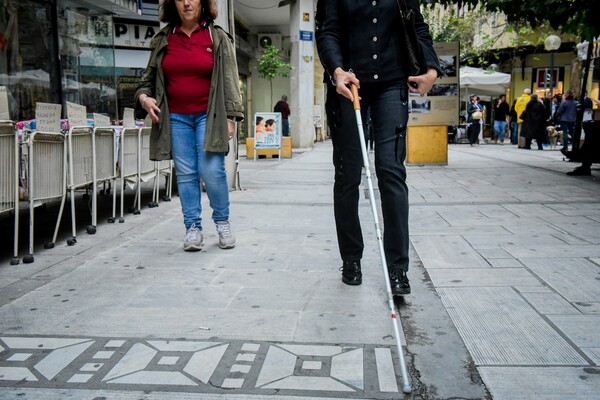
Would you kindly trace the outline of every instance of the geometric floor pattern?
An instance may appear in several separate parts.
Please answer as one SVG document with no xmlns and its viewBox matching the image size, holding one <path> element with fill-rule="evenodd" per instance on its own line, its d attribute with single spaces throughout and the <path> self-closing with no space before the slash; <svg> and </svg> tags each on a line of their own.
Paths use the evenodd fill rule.
<svg viewBox="0 0 600 400">
<path fill-rule="evenodd" d="M 146 390 L 205 393 L 302 395 L 319 394 L 342 398 L 396 398 L 398 393 L 399 372 L 397 368 L 396 349 L 379 345 L 342 345 L 225 341 L 203 341 L 154 339 L 18 336 L 0 336 L 0 387 L 63 388 L 81 388 L 99 390 Z"/>
</svg>

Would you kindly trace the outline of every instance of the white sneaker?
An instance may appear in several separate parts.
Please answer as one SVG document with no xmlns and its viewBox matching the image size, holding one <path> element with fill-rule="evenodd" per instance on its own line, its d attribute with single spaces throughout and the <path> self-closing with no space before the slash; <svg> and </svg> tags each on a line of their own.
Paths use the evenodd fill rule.
<svg viewBox="0 0 600 400">
<path fill-rule="evenodd" d="M 200 251 L 203 245 L 203 235 L 201 231 L 197 228 L 194 223 L 190 228 L 187 229 L 183 247 L 184 247 L 184 251 Z"/>
<path fill-rule="evenodd" d="M 231 231 L 231 227 L 229 221 L 216 221 L 216 228 L 219 238 L 219 248 L 223 249 L 235 248 L 235 239 L 233 234 Z"/>
</svg>

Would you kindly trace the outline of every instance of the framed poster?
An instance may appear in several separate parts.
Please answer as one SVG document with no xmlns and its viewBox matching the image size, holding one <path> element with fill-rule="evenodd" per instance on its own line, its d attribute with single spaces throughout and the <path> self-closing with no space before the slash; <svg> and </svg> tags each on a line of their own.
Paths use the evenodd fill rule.
<svg viewBox="0 0 600 400">
<path fill-rule="evenodd" d="M 282 118 L 281 113 L 275 112 L 256 112 L 254 118 L 254 145 L 255 149 L 281 149 L 282 123 Z"/>
<path fill-rule="evenodd" d="M 458 42 L 434 42 L 434 48 L 437 54 L 443 75 L 437 79 L 431 90 L 425 95 L 409 93 L 409 99 L 410 112 L 409 117 L 409 126 L 458 125 L 459 106 L 460 102 L 459 79 L 459 46 Z"/>
</svg>

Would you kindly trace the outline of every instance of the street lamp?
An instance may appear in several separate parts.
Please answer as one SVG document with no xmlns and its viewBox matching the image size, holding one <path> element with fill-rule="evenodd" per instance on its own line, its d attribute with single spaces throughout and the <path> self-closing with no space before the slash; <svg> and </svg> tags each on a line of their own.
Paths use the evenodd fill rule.
<svg viewBox="0 0 600 400">
<path fill-rule="evenodd" d="M 550 35 L 545 39 L 544 44 L 545 49 L 550 52 L 550 95 L 553 96 L 554 62 L 554 51 L 559 49 L 561 42 L 561 38 L 556 35 Z"/>
</svg>

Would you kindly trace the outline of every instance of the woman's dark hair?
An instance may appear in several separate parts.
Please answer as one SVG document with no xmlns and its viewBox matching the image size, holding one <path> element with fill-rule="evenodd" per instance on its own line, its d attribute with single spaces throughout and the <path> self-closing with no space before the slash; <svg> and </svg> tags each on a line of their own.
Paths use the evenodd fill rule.
<svg viewBox="0 0 600 400">
<path fill-rule="evenodd" d="M 565 94 L 565 99 L 567 100 L 571 100 L 575 98 L 574 93 L 570 88 Z"/>
<path fill-rule="evenodd" d="M 258 125 L 264 118 L 260 116 L 256 116 L 255 126 L 256 125 Z"/>
<path fill-rule="evenodd" d="M 181 20 L 175 4 L 176 0 L 164 0 L 161 5 L 159 15 L 160 21 L 167 24 L 180 26 L 182 21 Z M 218 12 L 216 0 L 200 0 L 201 8 L 201 13 L 198 21 L 204 20 L 208 22 L 212 22 L 217 18 Z"/>
</svg>

